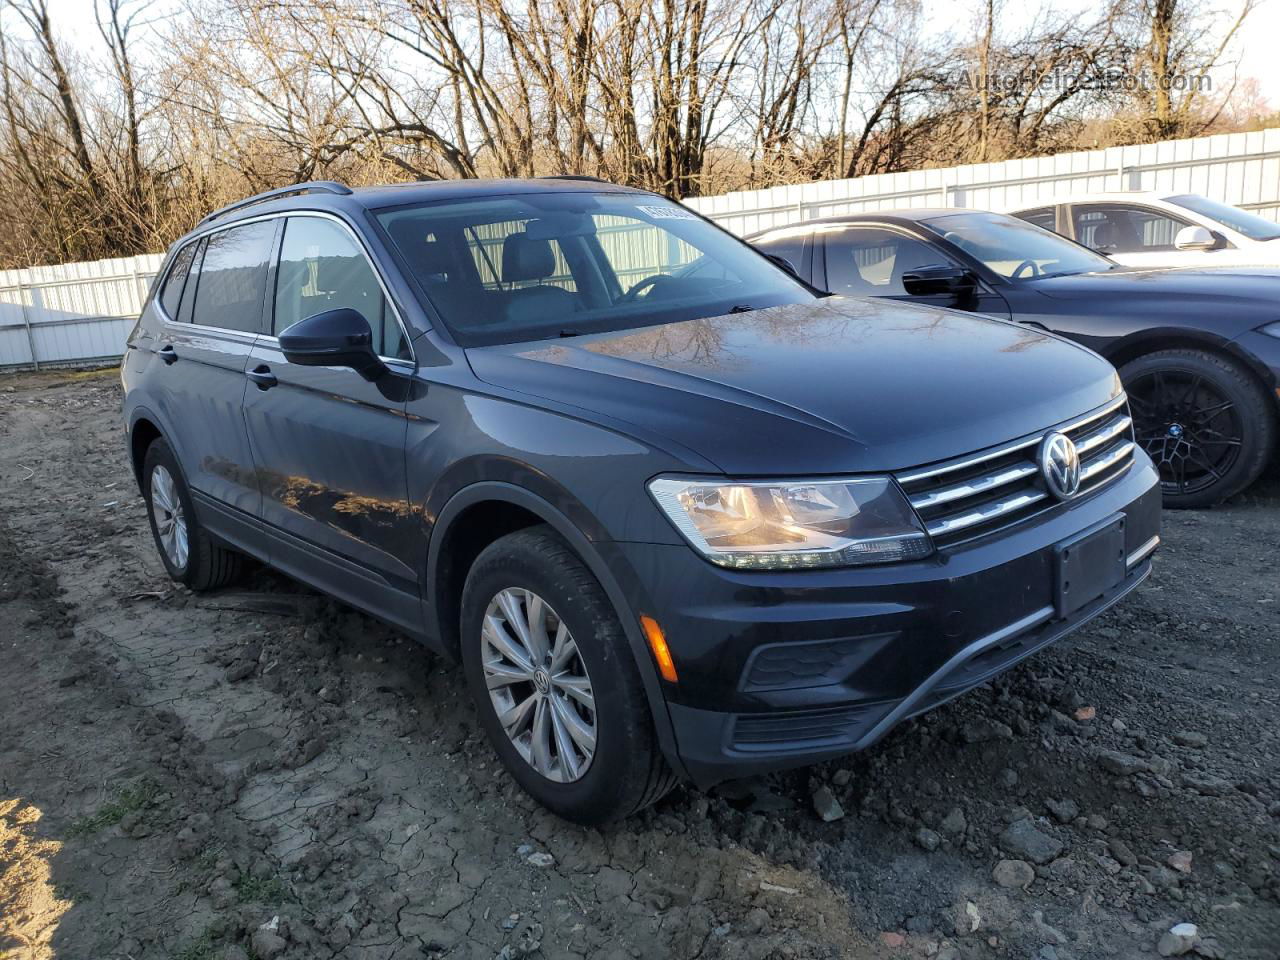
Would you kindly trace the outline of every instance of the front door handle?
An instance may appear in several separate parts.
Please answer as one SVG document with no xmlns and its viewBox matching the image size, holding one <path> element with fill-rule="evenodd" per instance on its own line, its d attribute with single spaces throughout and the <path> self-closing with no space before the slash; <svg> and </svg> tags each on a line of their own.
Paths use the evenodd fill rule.
<svg viewBox="0 0 1280 960">
<path fill-rule="evenodd" d="M 263 364 L 246 373 L 246 376 L 257 385 L 260 390 L 266 390 L 277 385 L 278 381 L 276 377 L 267 365 Z"/>
<path fill-rule="evenodd" d="M 178 360 L 178 355 L 171 343 L 164 346 L 157 351 L 157 352 L 162 361 L 167 365 L 171 365 Z"/>
</svg>

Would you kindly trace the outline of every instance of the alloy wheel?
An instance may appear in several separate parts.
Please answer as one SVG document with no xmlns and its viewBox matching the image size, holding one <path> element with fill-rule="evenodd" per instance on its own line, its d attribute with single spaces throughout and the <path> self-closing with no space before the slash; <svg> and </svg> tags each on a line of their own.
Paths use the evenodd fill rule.
<svg viewBox="0 0 1280 960">
<path fill-rule="evenodd" d="M 1137 441 L 1152 458 L 1159 470 L 1163 492 L 1174 495 L 1195 494 L 1222 480 L 1237 462 L 1243 442 L 1243 422 L 1234 402 L 1213 383 L 1199 374 L 1175 370 L 1157 370 L 1139 376 L 1127 385 Z"/>
<path fill-rule="evenodd" d="M 173 567 L 179 570 L 185 569 L 188 559 L 188 531 L 182 503 L 177 491 L 174 479 L 165 466 L 157 465 L 151 474 L 151 509 L 156 529 L 162 548 Z"/>
<path fill-rule="evenodd" d="M 596 713 L 590 676 L 569 628 L 541 597 L 526 589 L 512 587 L 501 591 L 488 603 L 481 632 L 481 664 L 488 692 L 500 724 L 520 756 L 539 774 L 554 782 L 570 783 L 584 776 L 594 757 L 596 746 Z"/>
</svg>

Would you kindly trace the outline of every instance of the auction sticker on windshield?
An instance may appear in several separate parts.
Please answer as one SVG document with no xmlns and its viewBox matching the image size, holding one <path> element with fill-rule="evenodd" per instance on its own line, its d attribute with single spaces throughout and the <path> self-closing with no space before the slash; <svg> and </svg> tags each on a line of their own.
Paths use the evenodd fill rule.
<svg viewBox="0 0 1280 960">
<path fill-rule="evenodd" d="M 675 205 L 637 205 L 636 209 L 653 219 L 667 219 L 694 220 L 698 219 L 697 215 L 682 207 Z"/>
</svg>

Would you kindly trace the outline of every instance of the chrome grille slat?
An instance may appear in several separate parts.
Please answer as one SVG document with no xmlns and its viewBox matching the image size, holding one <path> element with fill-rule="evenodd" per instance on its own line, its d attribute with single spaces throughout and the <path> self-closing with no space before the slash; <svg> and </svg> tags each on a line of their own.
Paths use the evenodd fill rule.
<svg viewBox="0 0 1280 960">
<path fill-rule="evenodd" d="M 902 485 L 947 473 L 962 470 L 1021 449 L 1038 444 L 1042 437 L 1036 436 L 1001 446 L 993 450 L 976 454 L 961 460 L 900 474 L 896 477 Z M 1110 414 L 1127 403 L 1127 396 L 1121 396 L 1110 402 L 1098 411 L 1049 429 L 1055 429 L 1070 435 L 1075 431 Z"/>
<path fill-rule="evenodd" d="M 1135 445 L 1129 441 L 1125 443 L 1100 457 L 1089 462 L 1087 466 L 1082 465 L 1080 479 L 1082 485 L 1107 469 L 1131 456 Z"/>
<path fill-rule="evenodd" d="M 995 472 L 976 481 L 964 482 L 919 495 L 910 498 L 912 506 L 918 509 L 922 509 L 973 496 L 1036 473 L 1037 469 L 1034 465 L 1026 464 Z"/>
<path fill-rule="evenodd" d="M 1132 420 L 1126 416 L 1110 422 L 1099 429 L 1085 435 L 1076 444 L 1077 453 L 1082 457 L 1096 448 L 1131 430 Z"/>
<path fill-rule="evenodd" d="M 927 529 L 931 536 L 951 533 L 1000 516 L 1046 498 L 1047 494 L 1035 491 L 1030 491 L 1001 499 L 965 514 L 928 524 Z"/>
<path fill-rule="evenodd" d="M 1028 437 L 946 463 L 904 472 L 896 477 L 930 535 L 940 547 L 991 533 L 1051 507 L 1056 501 L 1046 489 L 1036 458 L 1042 434 Z M 1081 460 L 1081 496 L 1102 488 L 1123 474 L 1136 449 L 1132 439 L 1132 422 L 1123 395 L 1093 412 L 1048 429 L 1065 433 L 1073 440 Z"/>
</svg>

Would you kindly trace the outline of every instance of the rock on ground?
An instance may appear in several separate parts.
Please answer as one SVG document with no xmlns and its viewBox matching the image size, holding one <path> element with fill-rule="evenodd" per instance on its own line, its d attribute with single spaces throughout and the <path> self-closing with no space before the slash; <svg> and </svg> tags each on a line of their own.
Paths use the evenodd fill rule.
<svg viewBox="0 0 1280 960">
<path fill-rule="evenodd" d="M 1038 864 L 1046 864 L 1060 855 L 1065 848 L 1065 844 L 1053 836 L 1037 828 L 1030 819 L 1020 819 L 1011 824 L 1000 834 L 999 841 L 1001 848 L 1019 858 Z"/>
</svg>

